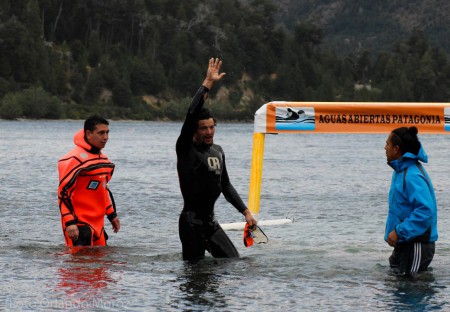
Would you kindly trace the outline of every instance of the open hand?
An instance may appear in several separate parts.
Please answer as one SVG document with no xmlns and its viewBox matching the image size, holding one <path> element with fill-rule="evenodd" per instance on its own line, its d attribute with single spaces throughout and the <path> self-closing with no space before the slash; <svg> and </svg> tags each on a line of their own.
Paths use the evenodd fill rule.
<svg viewBox="0 0 450 312">
<path fill-rule="evenodd" d="M 222 65 L 222 61 L 218 58 L 210 58 L 209 63 L 205 79 L 203 85 L 209 89 L 211 89 L 214 83 L 220 80 L 227 74 L 223 73 L 219 73 Z"/>
</svg>

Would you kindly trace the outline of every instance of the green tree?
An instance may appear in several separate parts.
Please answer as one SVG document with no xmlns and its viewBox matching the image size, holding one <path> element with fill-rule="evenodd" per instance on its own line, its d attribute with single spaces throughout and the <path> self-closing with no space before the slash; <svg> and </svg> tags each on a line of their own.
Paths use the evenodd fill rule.
<svg viewBox="0 0 450 312">
<path fill-rule="evenodd" d="M 97 31 L 93 31 L 90 35 L 89 40 L 88 59 L 88 63 L 91 67 L 95 67 L 99 64 L 102 53 L 102 49 L 101 47 L 99 35 Z"/>
<path fill-rule="evenodd" d="M 12 87 L 9 81 L 6 79 L 2 77 L 0 77 L 0 99 L 8 93 L 12 88 Z"/>
<path fill-rule="evenodd" d="M 81 41 L 77 39 L 75 39 L 70 45 L 71 59 L 75 62 L 80 63 L 84 63 L 84 60 L 86 56 L 85 53 L 86 53 L 85 48 L 85 47 Z"/>
<path fill-rule="evenodd" d="M 132 93 L 128 85 L 125 81 L 121 81 L 114 87 L 113 91 L 113 95 L 112 99 L 114 104 L 120 107 L 131 108 L 133 105 L 133 98 Z"/>
<path fill-rule="evenodd" d="M 183 58 L 179 57 L 175 69 L 172 74 L 173 87 L 179 94 L 184 95 L 189 95 L 203 82 L 204 72 L 198 65 L 192 62 L 187 62 L 183 63 L 182 59 Z"/>
<path fill-rule="evenodd" d="M 47 119 L 56 119 L 61 117 L 61 101 L 57 97 L 53 96 L 41 88 L 33 88 L 35 87 L 19 92 L 13 94 L 16 98 L 17 103 L 22 107 L 24 117 L 36 119 L 46 118 Z"/>
<path fill-rule="evenodd" d="M 94 103 L 99 100 L 100 97 L 104 87 L 105 83 L 100 72 L 97 70 L 91 70 L 88 76 L 88 79 L 85 86 L 84 99 L 92 103 Z"/>
<path fill-rule="evenodd" d="M 0 118 L 4 119 L 13 120 L 17 119 L 23 116 L 23 113 L 22 106 L 19 100 L 19 96 L 18 95 L 13 93 L 8 93 L 10 94 L 5 95 L 0 103 Z"/>
</svg>

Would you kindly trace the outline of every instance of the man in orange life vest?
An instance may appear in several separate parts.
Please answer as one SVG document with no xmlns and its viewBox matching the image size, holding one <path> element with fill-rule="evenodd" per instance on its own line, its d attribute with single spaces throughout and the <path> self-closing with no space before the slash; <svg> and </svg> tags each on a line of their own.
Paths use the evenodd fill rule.
<svg viewBox="0 0 450 312">
<path fill-rule="evenodd" d="M 101 151 L 105 146 L 108 140 L 109 130 L 109 124 L 107 120 L 98 116 L 91 116 L 84 122 L 84 129 L 79 130 L 74 137 L 75 147 L 58 161 L 59 179 L 58 200 L 61 216 L 62 227 L 67 246 L 106 246 L 108 237 L 104 229 L 104 217 L 107 216 L 112 225 L 113 230 L 116 234 L 120 228 L 120 222 L 117 216 L 113 197 L 107 186 L 112 176 L 115 166 Z"/>
</svg>

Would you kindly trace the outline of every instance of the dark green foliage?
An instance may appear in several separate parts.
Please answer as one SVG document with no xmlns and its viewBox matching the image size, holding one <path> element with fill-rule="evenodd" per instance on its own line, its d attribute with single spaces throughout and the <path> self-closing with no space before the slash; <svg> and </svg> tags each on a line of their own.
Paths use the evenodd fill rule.
<svg viewBox="0 0 450 312">
<path fill-rule="evenodd" d="M 396 38 L 383 53 L 371 48 L 376 42 L 350 49 L 346 55 L 342 44 L 329 45 L 338 38 L 336 32 L 345 30 L 349 37 L 349 47 L 355 47 L 353 40 L 362 36 L 381 36 L 387 28 L 398 30 L 400 21 L 389 19 L 386 10 L 401 10 L 402 6 L 395 1 L 382 5 L 366 0 L 353 4 L 346 0 L 341 13 L 344 19 L 329 18 L 325 28 L 306 19 L 304 13 L 316 10 L 320 4 L 324 10 L 334 2 L 327 0 L 308 1 L 238 0 L 137 0 L 133 1 L 1 0 L 0 21 L 0 118 L 84 118 L 94 112 L 113 118 L 180 120 L 184 118 L 190 99 L 204 79 L 208 57 L 220 57 L 224 62 L 223 71 L 228 74 L 210 93 L 209 105 L 220 119 L 250 120 L 261 105 L 272 100 L 299 101 L 447 101 L 450 96 L 450 66 L 443 39 L 442 46 L 429 42 L 429 32 L 419 29 L 395 33 Z M 285 16 L 285 25 L 280 25 L 279 16 Z M 449 32 L 434 26 L 442 34 Z M 295 22 L 288 18 L 297 15 Z M 153 104 L 145 103 L 150 97 Z"/>
<path fill-rule="evenodd" d="M 86 83 L 85 85 L 84 100 L 90 103 L 95 103 L 95 102 L 101 95 L 105 83 L 100 72 L 94 69 L 90 68 L 89 67 L 89 71 Z"/>
<path fill-rule="evenodd" d="M 89 66 L 94 67 L 98 66 L 99 64 L 102 53 L 100 39 L 98 33 L 94 30 L 90 35 L 89 41 L 88 52 L 88 62 Z"/>
<path fill-rule="evenodd" d="M 25 118 L 40 119 L 44 118 L 47 119 L 57 119 L 61 117 L 62 109 L 62 102 L 56 97 L 51 95 L 41 88 L 31 88 L 19 92 L 9 93 L 3 97 L 0 108 L 0 117 L 7 119 L 15 119 L 23 117 Z"/>
<path fill-rule="evenodd" d="M 152 65 L 147 63 L 144 59 L 138 58 L 134 58 L 130 67 L 130 86 L 133 94 L 138 95 L 153 94 L 158 95 L 167 85 L 167 79 L 163 67 L 160 63 L 156 63 Z"/>
<path fill-rule="evenodd" d="M 17 95 L 13 94 L 7 94 L 7 95 L 3 97 L 1 102 L 0 103 L 0 118 L 11 120 L 14 120 L 22 117 L 23 115 L 22 103 L 20 101 Z"/>
<path fill-rule="evenodd" d="M 161 105 L 161 110 L 164 116 L 171 120 L 179 120 L 185 117 L 186 115 L 187 109 L 189 105 L 191 99 L 188 97 L 184 97 L 186 98 L 181 98 L 178 100 L 173 100 L 165 103 Z"/>
<path fill-rule="evenodd" d="M 119 107 L 130 108 L 133 106 L 133 96 L 130 89 L 128 85 L 125 81 L 121 81 L 116 84 L 116 85 L 112 91 L 113 91 L 113 97 L 112 99 L 114 104 Z"/>
</svg>

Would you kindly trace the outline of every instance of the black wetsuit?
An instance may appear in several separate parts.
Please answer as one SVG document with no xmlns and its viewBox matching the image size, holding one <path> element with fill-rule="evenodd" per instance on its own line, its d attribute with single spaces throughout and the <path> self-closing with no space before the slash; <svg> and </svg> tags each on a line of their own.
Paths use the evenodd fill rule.
<svg viewBox="0 0 450 312">
<path fill-rule="evenodd" d="M 206 249 L 215 257 L 238 257 L 239 255 L 236 249 L 214 217 L 214 204 L 222 192 L 226 198 L 241 213 L 247 208 L 230 182 L 225 164 L 225 155 L 221 147 L 215 144 L 209 146 L 202 144 L 194 144 L 193 137 L 197 128 L 197 116 L 204 103 L 204 96 L 209 90 L 202 85 L 195 95 L 190 106 L 179 137 L 176 144 L 177 160 L 177 165 L 180 187 L 184 201 L 184 206 L 179 221 L 179 233 L 183 249 L 183 259 L 190 260 L 203 258 Z"/>
</svg>

